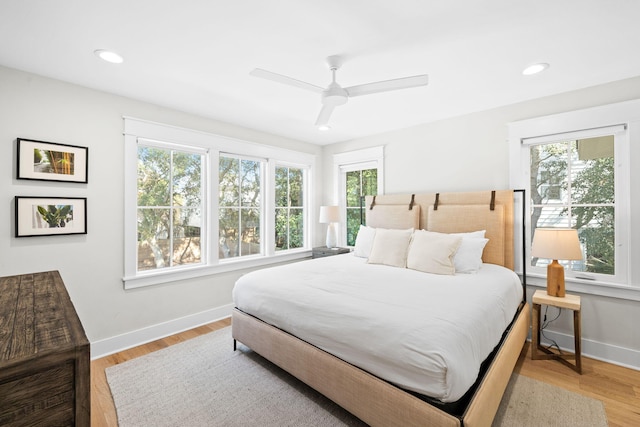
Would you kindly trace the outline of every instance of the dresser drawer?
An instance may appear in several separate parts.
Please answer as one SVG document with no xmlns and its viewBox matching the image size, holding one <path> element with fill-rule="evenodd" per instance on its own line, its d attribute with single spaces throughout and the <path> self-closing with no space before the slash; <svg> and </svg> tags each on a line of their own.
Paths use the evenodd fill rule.
<svg viewBox="0 0 640 427">
<path fill-rule="evenodd" d="M 36 421 L 45 419 L 57 412 L 55 408 L 73 407 L 74 395 L 73 381 L 74 377 L 74 366 L 71 361 L 48 369 L 12 379 L 5 382 L 0 382 L 0 425 L 33 425 Z M 73 412 L 71 411 L 61 421 L 66 421 L 67 425 L 73 425 Z"/>
</svg>

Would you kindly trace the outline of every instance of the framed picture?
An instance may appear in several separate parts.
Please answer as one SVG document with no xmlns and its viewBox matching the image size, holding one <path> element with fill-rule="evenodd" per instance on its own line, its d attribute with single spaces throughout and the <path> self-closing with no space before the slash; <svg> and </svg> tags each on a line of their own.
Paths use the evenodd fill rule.
<svg viewBox="0 0 640 427">
<path fill-rule="evenodd" d="M 87 214 L 86 198 L 41 197 L 15 196 L 15 237 L 45 236 L 56 235 L 87 234 Z"/>
<path fill-rule="evenodd" d="M 88 147 L 84 147 L 33 140 L 17 138 L 17 179 L 39 180 L 84 183 L 88 183 Z"/>
</svg>

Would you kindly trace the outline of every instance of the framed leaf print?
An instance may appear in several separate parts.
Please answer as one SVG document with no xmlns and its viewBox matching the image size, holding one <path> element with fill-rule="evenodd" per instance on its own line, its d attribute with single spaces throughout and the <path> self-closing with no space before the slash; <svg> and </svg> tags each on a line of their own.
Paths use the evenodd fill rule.
<svg viewBox="0 0 640 427">
<path fill-rule="evenodd" d="M 45 236 L 56 235 L 87 234 L 87 213 L 86 198 L 71 197 L 67 198 L 59 197 L 45 197 L 15 196 L 15 237 Z"/>
</svg>

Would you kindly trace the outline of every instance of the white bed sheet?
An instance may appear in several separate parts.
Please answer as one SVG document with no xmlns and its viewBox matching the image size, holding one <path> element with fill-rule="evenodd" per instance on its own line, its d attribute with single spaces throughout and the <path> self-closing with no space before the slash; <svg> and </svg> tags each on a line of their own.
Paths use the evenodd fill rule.
<svg viewBox="0 0 640 427">
<path fill-rule="evenodd" d="M 514 316 L 522 299 L 522 287 L 517 275 L 510 270 L 496 265 L 484 264 L 477 274 L 463 274 L 452 276 L 434 275 L 413 270 L 366 263 L 366 259 L 345 254 L 284 265 L 252 272 L 240 277 L 233 290 L 233 299 L 236 307 L 375 375 L 400 387 L 447 402 L 457 401 L 473 384 L 478 376 L 481 364 L 495 347 Z"/>
</svg>

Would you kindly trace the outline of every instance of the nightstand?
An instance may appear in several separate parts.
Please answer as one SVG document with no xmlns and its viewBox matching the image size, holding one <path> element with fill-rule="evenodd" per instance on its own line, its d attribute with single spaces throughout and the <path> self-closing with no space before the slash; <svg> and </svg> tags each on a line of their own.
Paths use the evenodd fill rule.
<svg viewBox="0 0 640 427">
<path fill-rule="evenodd" d="M 580 374 L 582 374 L 581 356 L 581 307 L 580 296 L 566 294 L 565 297 L 556 297 L 548 295 L 545 290 L 536 290 L 532 299 L 533 307 L 532 341 L 531 348 L 531 358 L 535 360 L 544 359 L 553 359 L 558 360 L 573 369 Z M 545 305 L 568 309 L 573 311 L 574 332 L 575 354 L 558 354 L 540 345 L 540 321 L 541 305 Z M 571 364 L 567 359 L 574 359 L 576 364 Z"/>
<path fill-rule="evenodd" d="M 331 256 L 350 252 L 350 248 L 343 248 L 337 247 L 333 248 L 329 248 L 325 247 L 319 247 L 313 248 L 312 253 L 312 258 L 318 258 Z"/>
</svg>

